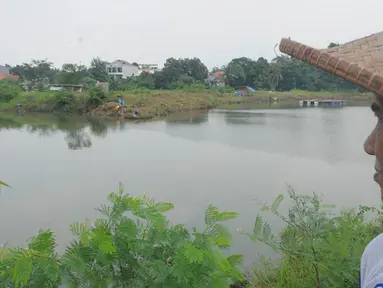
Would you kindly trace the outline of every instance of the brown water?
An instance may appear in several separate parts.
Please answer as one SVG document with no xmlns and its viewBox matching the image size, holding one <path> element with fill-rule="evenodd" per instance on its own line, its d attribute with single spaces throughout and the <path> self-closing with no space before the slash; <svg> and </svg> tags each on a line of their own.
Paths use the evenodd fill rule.
<svg viewBox="0 0 383 288">
<path fill-rule="evenodd" d="M 168 120 L 141 124 L 60 119 L 50 116 L 20 117 L 0 114 L 0 179 L 12 185 L 12 189 L 3 189 L 0 198 L 0 243 L 7 241 L 12 244 L 24 244 L 24 240 L 36 233 L 39 228 L 52 228 L 56 233 L 61 248 L 72 239 L 68 229 L 71 222 L 97 217 L 97 212 L 92 209 L 105 202 L 106 197 L 122 181 L 128 193 L 137 194 L 145 193 L 157 200 L 173 201 L 176 209 L 168 215 L 173 222 L 182 222 L 189 226 L 202 226 L 205 208 L 210 204 L 215 204 L 221 209 L 240 212 L 240 217 L 229 225 L 233 232 L 238 228 L 251 231 L 259 207 L 254 199 L 271 202 L 278 193 L 286 191 L 286 184 L 291 184 L 301 193 L 310 193 L 314 190 L 323 194 L 325 201 L 343 208 L 379 204 L 379 192 L 372 180 L 374 159 L 364 153 L 362 147 L 363 141 L 375 124 L 374 117 L 368 107 L 345 107 L 341 108 L 267 109 L 217 110 L 206 113 L 177 115 Z M 252 261 L 259 252 L 269 254 L 263 247 L 254 245 L 247 239 L 236 234 L 233 251 L 248 254 L 247 262 Z M 282 225 L 273 218 L 268 218 L 278 230 Z M 283 207 L 288 207 L 287 201 Z"/>
</svg>

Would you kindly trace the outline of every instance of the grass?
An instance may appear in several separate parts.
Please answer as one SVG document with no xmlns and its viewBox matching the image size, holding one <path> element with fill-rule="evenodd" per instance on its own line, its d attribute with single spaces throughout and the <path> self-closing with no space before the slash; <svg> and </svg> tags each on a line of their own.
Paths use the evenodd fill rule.
<svg viewBox="0 0 383 288">
<path fill-rule="evenodd" d="M 264 91 L 258 91 L 257 94 L 260 97 L 280 97 L 281 100 L 288 99 L 294 99 L 298 100 L 311 99 L 321 98 L 332 99 L 355 100 L 371 100 L 373 96 L 373 93 L 363 93 L 355 91 L 318 91 L 312 92 L 314 91 L 296 90 L 293 90 L 284 92 Z"/>
<path fill-rule="evenodd" d="M 158 90 L 138 89 L 126 92 L 109 92 L 107 99 L 104 104 L 98 107 L 90 109 L 87 106 L 88 93 L 74 93 L 75 102 L 73 105 L 73 112 L 95 116 L 131 118 L 134 111 L 138 108 L 141 113 L 141 117 L 145 119 L 163 117 L 167 116 L 175 112 L 180 112 L 203 109 L 209 109 L 219 107 L 224 107 L 231 104 L 248 103 L 264 103 L 268 101 L 269 97 L 279 97 L 280 102 L 293 102 L 300 99 L 319 98 L 323 98 L 351 100 L 364 100 L 368 101 L 372 99 L 372 94 L 368 93 L 363 94 L 355 92 L 330 92 L 326 91 L 312 92 L 297 90 L 285 92 L 257 91 L 256 96 L 246 97 L 235 97 L 232 92 L 228 92 L 225 90 L 214 90 L 200 89 L 195 91 L 181 90 Z M 0 110 L 10 111 L 15 110 L 16 104 L 23 104 L 23 110 L 37 112 L 53 112 L 56 104 L 56 92 L 23 92 L 8 103 L 0 103 Z M 116 100 L 118 95 L 122 96 L 127 106 L 126 108 L 116 115 L 113 109 L 116 104 Z"/>
</svg>

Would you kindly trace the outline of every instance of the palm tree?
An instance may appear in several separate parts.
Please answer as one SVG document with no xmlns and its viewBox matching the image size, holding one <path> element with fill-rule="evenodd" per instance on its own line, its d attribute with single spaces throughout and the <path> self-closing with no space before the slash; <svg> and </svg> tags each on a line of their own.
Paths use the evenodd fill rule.
<svg viewBox="0 0 383 288">
<path fill-rule="evenodd" d="M 270 73 L 268 77 L 268 83 L 272 91 L 274 91 L 278 85 L 279 83 L 283 78 L 281 72 L 281 66 L 277 61 L 273 61 L 270 66 Z"/>
</svg>

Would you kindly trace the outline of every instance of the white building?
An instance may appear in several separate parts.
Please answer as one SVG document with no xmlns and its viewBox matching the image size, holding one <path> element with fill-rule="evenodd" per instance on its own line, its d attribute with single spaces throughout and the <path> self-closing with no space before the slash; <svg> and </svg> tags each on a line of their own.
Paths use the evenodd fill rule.
<svg viewBox="0 0 383 288">
<path fill-rule="evenodd" d="M 122 60 L 116 60 L 111 63 L 107 65 L 107 70 L 108 76 L 116 78 L 126 78 L 139 75 L 139 67 L 136 66 L 131 64 L 126 61 Z"/>
<path fill-rule="evenodd" d="M 139 74 L 141 74 L 143 72 L 153 73 L 157 71 L 160 71 L 158 64 L 138 64 L 139 66 Z"/>
</svg>

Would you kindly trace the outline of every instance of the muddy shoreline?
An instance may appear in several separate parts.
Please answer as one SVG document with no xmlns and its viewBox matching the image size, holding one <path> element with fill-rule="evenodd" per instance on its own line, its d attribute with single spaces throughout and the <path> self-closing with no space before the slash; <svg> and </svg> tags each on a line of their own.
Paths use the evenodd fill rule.
<svg viewBox="0 0 383 288">
<path fill-rule="evenodd" d="M 231 106 L 241 104 L 247 104 L 255 107 L 272 106 L 276 108 L 280 105 L 289 105 L 293 106 L 298 105 L 298 100 L 319 99 L 331 99 L 344 100 L 346 104 L 361 105 L 369 104 L 373 99 L 373 93 L 351 93 L 307 92 L 269 92 L 261 91 L 254 96 L 237 97 L 230 94 L 217 94 L 209 92 L 198 93 L 184 92 L 160 92 L 151 94 L 135 95 L 123 95 L 127 107 L 122 107 L 116 112 L 114 108 L 118 105 L 111 96 L 109 101 L 94 108 L 90 108 L 85 105 L 76 105 L 73 110 L 69 115 L 76 115 L 107 119 L 112 120 L 141 121 L 163 119 L 170 115 L 180 113 L 195 111 L 204 111 L 217 108 L 225 109 Z M 5 109 L 0 106 L 0 112 L 23 113 L 49 113 L 56 114 L 53 108 L 52 99 L 47 98 L 45 102 L 32 101 L 32 102 L 25 101 L 22 108 L 11 108 Z M 139 116 L 134 115 L 135 110 L 139 110 Z"/>
<path fill-rule="evenodd" d="M 229 109 L 242 104 L 255 107 L 256 108 L 277 108 L 281 105 L 291 107 L 298 106 L 300 100 L 322 99 L 321 98 L 313 97 L 309 95 L 286 95 L 286 93 L 274 94 L 272 95 L 280 95 L 278 101 L 271 101 L 266 97 L 240 97 L 211 104 L 203 104 L 199 106 L 183 107 L 167 109 L 168 110 L 159 112 L 148 109 L 144 106 L 140 109 L 141 115 L 139 116 L 134 116 L 135 106 L 123 108 L 119 113 L 110 113 L 111 109 L 117 104 L 112 102 L 103 105 L 92 111 L 90 111 L 85 115 L 90 117 L 102 118 L 110 120 L 115 120 L 115 119 L 131 121 L 143 120 L 160 120 L 165 118 L 174 114 L 180 114 L 188 112 L 202 112 L 214 109 Z M 373 95 L 357 95 L 348 95 L 348 97 L 327 97 L 323 99 L 331 99 L 344 100 L 346 104 L 357 105 L 369 105 L 373 99 Z"/>
</svg>

